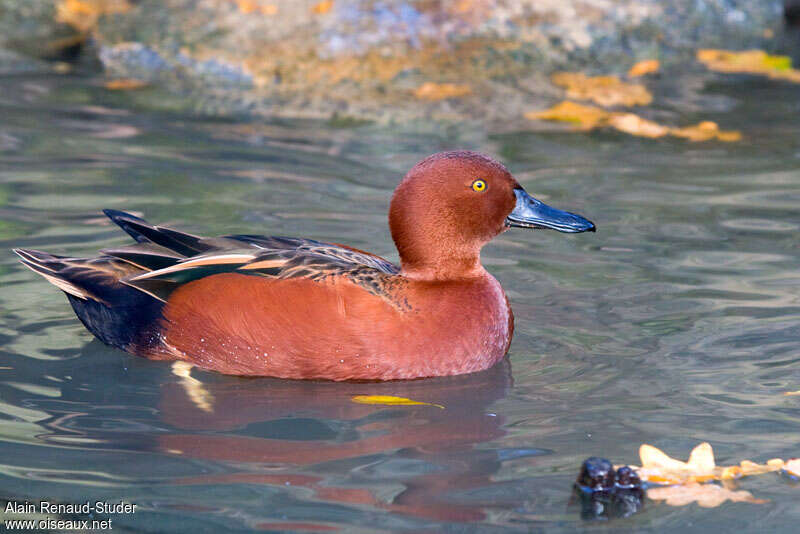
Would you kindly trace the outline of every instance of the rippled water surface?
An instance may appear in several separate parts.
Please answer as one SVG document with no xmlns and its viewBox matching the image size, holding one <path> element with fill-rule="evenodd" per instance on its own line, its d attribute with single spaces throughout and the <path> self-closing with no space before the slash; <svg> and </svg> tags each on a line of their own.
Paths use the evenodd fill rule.
<svg viewBox="0 0 800 534">
<path fill-rule="evenodd" d="M 759 80 L 732 80 L 707 88 L 717 110 L 671 115 L 675 124 L 710 119 L 744 132 L 741 144 L 640 140 L 616 134 L 518 133 L 486 137 L 466 126 L 405 134 L 402 129 L 315 122 L 240 121 L 198 118 L 167 107 L 161 112 L 136 107 L 143 94 L 108 92 L 91 78 L 22 77 L 0 80 L 0 344 L 0 498 L 71 503 L 89 500 L 137 502 L 136 514 L 113 516 L 115 531 L 217 532 L 223 530 L 382 532 L 515 532 L 588 529 L 797 531 L 800 486 L 774 473 L 745 479 L 738 485 L 768 502 L 674 507 L 650 500 L 634 518 L 586 524 L 569 504 L 571 484 L 584 457 L 598 455 L 619 463 L 636 463 L 639 444 L 649 442 L 682 459 L 702 440 L 712 443 L 720 464 L 800 456 L 800 397 L 782 395 L 800 388 L 800 97 L 795 87 Z M 339 241 L 396 259 L 385 220 L 392 189 L 410 164 L 432 152 L 461 146 L 499 155 L 529 191 L 559 207 L 583 213 L 599 225 L 597 234 L 566 235 L 549 232 L 508 231 L 484 250 L 484 263 L 508 290 L 518 325 L 508 361 L 487 372 L 456 378 L 380 384 L 344 384 L 232 378 L 194 370 L 191 378 L 174 375 L 168 363 L 144 361 L 92 341 L 59 291 L 17 263 L 8 250 L 12 245 L 82 256 L 128 239 L 99 214 L 111 206 L 144 214 L 149 220 L 204 234 L 259 233 Z M 398 395 L 445 406 L 380 407 L 352 403 L 356 394 Z"/>
</svg>

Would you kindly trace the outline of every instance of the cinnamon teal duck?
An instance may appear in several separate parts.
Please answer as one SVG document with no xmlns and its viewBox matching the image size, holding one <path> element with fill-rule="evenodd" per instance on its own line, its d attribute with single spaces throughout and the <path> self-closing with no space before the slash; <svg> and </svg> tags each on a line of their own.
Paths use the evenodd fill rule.
<svg viewBox="0 0 800 534">
<path fill-rule="evenodd" d="M 583 217 L 547 206 L 529 195 L 502 164 L 489 157 L 466 150 L 434 154 L 415 165 L 396 188 L 389 209 L 389 227 L 400 258 L 399 266 L 372 254 L 345 245 L 298 238 L 240 235 L 206 238 L 155 225 L 123 211 L 105 210 L 105 214 L 136 241 L 134 245 L 103 250 L 94 258 L 64 257 L 33 250 L 15 249 L 23 264 L 65 292 L 77 316 L 92 334 L 109 345 L 152 360 L 180 360 L 225 374 L 305 379 L 354 380 L 391 380 L 462 374 L 488 369 L 506 355 L 513 335 L 514 319 L 507 297 L 497 280 L 480 264 L 481 247 L 508 228 L 551 229 L 568 233 L 595 231 L 595 225 Z"/>
</svg>

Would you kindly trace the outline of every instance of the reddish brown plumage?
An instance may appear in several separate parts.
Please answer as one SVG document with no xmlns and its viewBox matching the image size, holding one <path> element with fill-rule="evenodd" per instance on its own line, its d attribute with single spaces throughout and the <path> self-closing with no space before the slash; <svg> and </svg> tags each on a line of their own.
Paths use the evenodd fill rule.
<svg viewBox="0 0 800 534">
<path fill-rule="evenodd" d="M 342 276 L 319 281 L 301 278 L 286 280 L 265 280 L 238 274 L 224 274 L 203 278 L 181 287 L 170 297 L 164 309 L 163 344 L 158 346 L 155 357 L 170 355 L 223 373 L 294 378 L 363 379 L 399 379 L 460 374 L 482 370 L 496 363 L 507 352 L 514 323 L 507 300 L 498 282 L 480 266 L 480 247 L 503 230 L 505 217 L 514 207 L 513 188 L 519 186 L 507 170 L 497 162 L 474 153 L 462 152 L 432 156 L 413 167 L 395 191 L 390 210 L 390 226 L 402 263 L 402 273 L 385 282 L 382 295 L 371 294 Z M 478 178 L 489 184 L 485 192 L 473 192 L 471 185 Z"/>
<path fill-rule="evenodd" d="M 366 379 L 396 379 L 459 374 L 481 370 L 495 363 L 505 354 L 510 337 L 508 308 L 500 285 L 487 273 L 474 279 L 455 282 L 429 281 L 405 281 L 390 292 L 390 297 L 402 298 L 407 305 L 402 309 L 343 278 L 331 278 L 320 283 L 304 278 L 271 281 L 239 274 L 224 274 L 204 278 L 186 285 L 175 292 L 164 308 L 163 342 L 152 356 L 162 358 L 168 354 L 200 366 L 231 374 L 274 376 L 288 378 Z"/>
<path fill-rule="evenodd" d="M 480 264 L 480 248 L 509 226 L 550 227 L 569 232 L 595 230 L 588 220 L 547 207 L 528 196 L 504 166 L 489 158 L 472 152 L 449 152 L 428 157 L 412 168 L 395 190 L 390 206 L 389 225 L 402 262 L 400 268 L 374 255 L 347 246 L 300 239 L 239 236 L 204 238 L 153 225 L 130 214 L 107 209 L 106 213 L 138 242 L 134 246 L 105 251 L 97 260 L 65 259 L 30 251 L 19 251 L 24 263 L 69 293 L 74 309 L 94 335 L 114 346 L 153 359 L 176 359 L 228 374 L 308 379 L 358 380 L 387 380 L 463 374 L 492 367 L 508 351 L 513 331 L 513 316 L 501 286 Z M 555 217 L 552 227 L 537 217 Z M 120 265 L 125 269 L 99 268 Z M 134 316 L 137 309 L 147 317 Z"/>
<path fill-rule="evenodd" d="M 390 206 L 389 223 L 391 233 L 400 255 L 404 275 L 414 278 L 427 279 L 437 278 L 451 280 L 479 275 L 483 269 L 480 264 L 480 249 L 494 237 L 505 230 L 505 217 L 514 209 L 515 199 L 513 188 L 520 186 L 504 166 L 489 158 L 472 152 L 447 152 L 433 155 L 421 161 L 410 170 L 395 190 Z M 470 186 L 478 178 L 488 183 L 485 191 L 477 193 Z"/>
</svg>

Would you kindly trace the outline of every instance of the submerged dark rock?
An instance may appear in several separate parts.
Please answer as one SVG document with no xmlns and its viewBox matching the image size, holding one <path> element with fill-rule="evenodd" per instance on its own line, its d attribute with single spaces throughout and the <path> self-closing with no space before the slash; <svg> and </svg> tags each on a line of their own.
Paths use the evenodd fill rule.
<svg viewBox="0 0 800 534">
<path fill-rule="evenodd" d="M 641 480 L 632 468 L 625 466 L 615 469 L 609 460 L 597 457 L 590 457 L 583 462 L 579 475 L 574 485 L 574 493 L 580 505 L 582 519 L 589 520 L 604 520 L 629 517 L 642 509 L 644 500 L 644 488 Z"/>
<path fill-rule="evenodd" d="M 583 462 L 576 484 L 584 491 L 594 492 L 609 491 L 614 490 L 615 478 L 616 474 L 613 466 L 609 460 L 597 457 L 590 457 Z"/>
</svg>

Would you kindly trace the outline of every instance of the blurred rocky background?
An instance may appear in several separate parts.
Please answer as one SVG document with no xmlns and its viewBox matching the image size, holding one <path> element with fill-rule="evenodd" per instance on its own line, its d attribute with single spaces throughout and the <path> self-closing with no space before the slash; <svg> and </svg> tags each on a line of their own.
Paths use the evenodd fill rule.
<svg viewBox="0 0 800 534">
<path fill-rule="evenodd" d="M 177 95 L 203 113 L 240 113 L 350 120 L 399 120 L 419 118 L 476 119 L 497 124 L 521 119 L 525 111 L 554 102 L 564 91 L 551 83 L 550 74 L 562 70 L 621 75 L 639 60 L 659 60 L 662 77 L 702 70 L 694 58 L 699 48 L 782 50 L 785 46 L 786 12 L 798 19 L 796 4 L 787 0 L 723 0 L 105 0 L 0 0 L 0 73 L 42 70 L 102 69 L 113 88 L 152 87 Z"/>
</svg>

